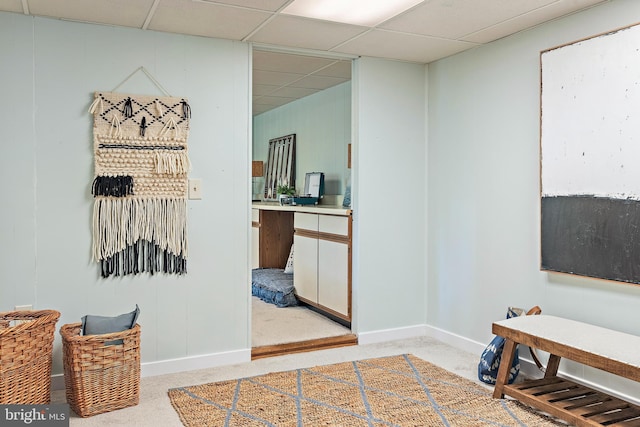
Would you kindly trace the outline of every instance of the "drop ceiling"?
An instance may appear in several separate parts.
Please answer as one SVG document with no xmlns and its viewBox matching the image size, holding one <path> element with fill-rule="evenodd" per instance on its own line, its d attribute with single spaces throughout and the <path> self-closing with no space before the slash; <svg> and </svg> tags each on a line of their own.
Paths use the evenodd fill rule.
<svg viewBox="0 0 640 427">
<path fill-rule="evenodd" d="M 297 99 L 350 80 L 351 73 L 350 58 L 361 56 L 375 57 L 419 63 L 428 63 L 476 47 L 554 19 L 606 2 L 601 0 L 423 0 L 413 7 L 373 26 L 353 25 L 287 14 L 285 10 L 294 0 L 18 0 L 0 0 L 0 11 L 92 23 L 250 42 L 255 46 L 253 62 L 254 85 L 253 90 L 254 114 L 259 114 Z"/>
</svg>

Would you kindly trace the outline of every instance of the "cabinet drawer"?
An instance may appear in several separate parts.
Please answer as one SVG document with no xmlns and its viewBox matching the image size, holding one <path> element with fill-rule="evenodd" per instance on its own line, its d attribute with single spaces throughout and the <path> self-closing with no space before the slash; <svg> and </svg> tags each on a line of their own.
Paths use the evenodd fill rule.
<svg viewBox="0 0 640 427">
<path fill-rule="evenodd" d="M 318 215 L 316 214 L 303 213 L 295 212 L 294 215 L 294 227 L 298 229 L 304 229 L 314 231 L 318 231 Z"/>
<path fill-rule="evenodd" d="M 347 236 L 349 235 L 349 217 L 342 216 L 322 215 L 318 215 L 318 228 L 319 232 Z"/>
</svg>

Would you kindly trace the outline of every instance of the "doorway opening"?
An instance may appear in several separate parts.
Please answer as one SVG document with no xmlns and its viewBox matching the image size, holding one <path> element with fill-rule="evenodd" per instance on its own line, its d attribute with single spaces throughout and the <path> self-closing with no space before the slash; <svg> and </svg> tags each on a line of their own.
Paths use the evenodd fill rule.
<svg viewBox="0 0 640 427">
<path fill-rule="evenodd" d="M 252 269 L 284 268 L 293 243 L 294 229 L 304 237 L 329 241 L 328 246 L 342 244 L 341 250 L 348 246 L 348 288 L 349 310 L 347 318 L 343 313 L 333 313 L 331 307 L 299 294 L 298 304 L 291 307 L 278 307 L 252 295 L 252 359 L 256 358 L 356 344 L 358 339 L 351 331 L 350 307 L 351 301 L 351 233 L 351 225 L 341 240 L 330 242 L 336 238 L 332 233 L 324 233 L 316 230 L 314 235 L 306 235 L 308 231 L 293 223 L 298 210 L 293 206 L 272 206 L 277 202 L 264 200 L 265 179 L 263 175 L 268 159 L 268 140 L 284 135 L 296 134 L 295 189 L 302 192 L 305 174 L 311 172 L 323 172 L 325 177 L 325 195 L 318 205 L 333 213 L 348 215 L 350 224 L 350 207 L 343 207 L 350 186 L 351 92 L 352 58 L 333 58 L 296 52 L 278 51 L 254 48 L 252 66 L 253 115 L 252 168 L 252 191 L 254 202 L 252 206 Z M 297 274 L 295 268 L 292 275 L 299 284 L 302 279 L 302 273 Z M 296 252 L 297 259 L 313 259 Z M 333 205 L 341 209 L 332 210 Z"/>
</svg>

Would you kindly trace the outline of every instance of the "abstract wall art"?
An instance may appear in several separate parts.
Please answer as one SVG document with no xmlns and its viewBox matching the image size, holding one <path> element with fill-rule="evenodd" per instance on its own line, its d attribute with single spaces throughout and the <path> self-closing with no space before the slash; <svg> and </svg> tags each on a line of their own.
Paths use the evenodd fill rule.
<svg viewBox="0 0 640 427">
<path fill-rule="evenodd" d="M 640 52 L 640 27 L 632 26 L 541 52 L 541 269 L 636 284 L 640 283 Z"/>
<path fill-rule="evenodd" d="M 99 263 L 102 277 L 147 273 L 185 274 L 187 270 L 187 203 L 189 160 L 187 143 L 191 113 L 187 100 L 182 98 L 129 95 L 111 92 L 96 92 L 89 111 L 93 116 L 94 179 L 91 190 L 94 198 L 92 229 L 93 239 L 93 259 Z"/>
</svg>

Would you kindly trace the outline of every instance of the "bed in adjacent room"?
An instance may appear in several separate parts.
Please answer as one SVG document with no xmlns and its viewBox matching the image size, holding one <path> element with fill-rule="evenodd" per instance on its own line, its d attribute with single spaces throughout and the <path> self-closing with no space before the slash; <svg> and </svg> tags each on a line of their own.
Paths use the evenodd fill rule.
<svg viewBox="0 0 640 427">
<path fill-rule="evenodd" d="M 252 295 L 258 297 L 262 300 L 280 307 L 297 306 L 298 302 L 294 292 L 293 277 L 293 273 L 287 273 L 281 268 L 260 268 L 252 270 Z"/>
</svg>

